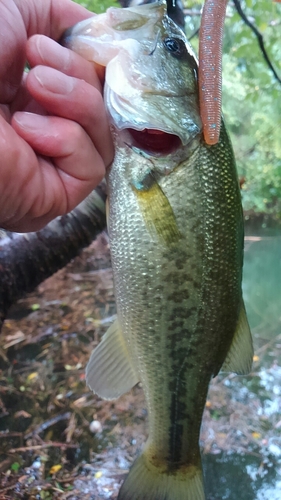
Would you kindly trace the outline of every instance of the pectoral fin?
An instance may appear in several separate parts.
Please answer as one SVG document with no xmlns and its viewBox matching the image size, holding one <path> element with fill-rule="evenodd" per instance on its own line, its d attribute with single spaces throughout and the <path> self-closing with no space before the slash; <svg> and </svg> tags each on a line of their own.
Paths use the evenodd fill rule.
<svg viewBox="0 0 281 500">
<path fill-rule="evenodd" d="M 136 195 L 146 224 L 150 232 L 155 232 L 162 243 L 169 246 L 172 243 L 176 243 L 182 236 L 178 228 L 174 213 L 169 201 L 159 185 L 154 179 L 152 175 L 146 177 L 151 179 L 151 184 L 146 188 L 139 189 L 134 186 Z"/>
<path fill-rule="evenodd" d="M 222 367 L 220 371 L 230 372 L 234 372 L 238 374 L 248 374 L 251 370 L 253 358 L 253 346 L 251 333 L 246 314 L 244 303 L 243 302 L 241 309 L 239 318 L 235 334 L 232 343 Z"/>
<path fill-rule="evenodd" d="M 128 348 L 117 320 L 111 326 L 102 339 L 99 345 L 93 351 L 89 362 L 86 368 L 86 381 L 88 386 L 97 394 L 104 399 L 110 400 L 115 399 L 128 391 L 139 382 L 139 378 L 132 361 Z"/>
</svg>

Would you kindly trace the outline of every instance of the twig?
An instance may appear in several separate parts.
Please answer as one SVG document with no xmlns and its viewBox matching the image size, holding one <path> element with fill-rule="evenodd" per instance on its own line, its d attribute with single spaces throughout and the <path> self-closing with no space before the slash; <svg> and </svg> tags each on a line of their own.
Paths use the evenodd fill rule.
<svg viewBox="0 0 281 500">
<path fill-rule="evenodd" d="M 51 447 L 64 448 L 78 448 L 78 445 L 65 443 L 63 442 L 51 442 L 47 443 L 44 443 L 40 445 L 34 445 L 23 447 L 9 449 L 9 453 L 14 453 L 30 451 L 35 451 Z"/>
<path fill-rule="evenodd" d="M 17 432 L 15 431 L 11 432 L 1 431 L 0 434 L 0 439 L 3 438 L 17 437 L 21 437 L 23 436 L 22 432 Z"/>
<path fill-rule="evenodd" d="M 188 39 L 190 41 L 199 34 L 200 28 L 197 29 L 192 33 Z"/>
<path fill-rule="evenodd" d="M 4 500 L 12 498 L 10 496 L 6 496 L 5 493 L 15 488 L 16 485 L 18 481 L 17 480 L 8 486 L 1 489 L 0 490 L 0 500 Z"/>
<path fill-rule="evenodd" d="M 277 343 L 277 342 L 281 340 L 281 335 L 278 335 L 278 336 L 272 339 L 262 346 L 256 350 L 256 354 L 258 355 L 261 354 L 265 351 L 273 344 L 273 345 Z"/>
<path fill-rule="evenodd" d="M 38 426 L 32 431 L 25 435 L 24 438 L 27 439 L 44 431 L 51 426 L 54 425 L 62 420 L 69 420 L 71 416 L 71 412 L 66 412 L 68 413 L 61 414 L 54 417 L 44 422 Z"/>
<path fill-rule="evenodd" d="M 265 48 L 263 37 L 262 35 L 256 27 L 251 22 L 243 11 L 241 7 L 240 0 L 233 0 L 233 2 L 237 11 L 241 18 L 250 29 L 252 30 L 256 37 L 262 53 L 265 60 L 268 66 L 272 72 L 277 81 L 281 84 L 281 80 L 272 64 L 270 59 Z"/>
<path fill-rule="evenodd" d="M 5 472 L 5 470 L 7 470 L 10 466 L 14 459 L 11 457 L 9 457 L 7 458 L 1 462 L 0 463 L 0 472 Z"/>
</svg>

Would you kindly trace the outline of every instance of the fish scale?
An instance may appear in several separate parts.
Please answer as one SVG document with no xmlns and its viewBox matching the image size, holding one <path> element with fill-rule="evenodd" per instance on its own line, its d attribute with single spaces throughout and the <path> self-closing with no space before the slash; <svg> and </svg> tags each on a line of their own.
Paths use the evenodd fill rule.
<svg viewBox="0 0 281 500">
<path fill-rule="evenodd" d="M 250 371 L 253 353 L 251 336 L 243 303 L 241 286 L 243 259 L 243 222 L 240 195 L 233 151 L 223 123 L 219 143 L 211 147 L 204 142 L 199 110 L 196 59 L 182 31 L 167 18 L 164 1 L 152 4 L 124 10 L 111 9 L 105 14 L 82 22 L 67 33 L 67 45 L 85 57 L 106 66 L 105 100 L 115 146 L 115 158 L 107 173 L 108 195 L 108 225 L 117 311 L 117 318 L 91 356 L 86 372 L 87 383 L 92 390 L 105 399 L 114 399 L 127 391 L 138 382 L 142 383 L 148 410 L 149 437 L 143 451 L 133 465 L 119 493 L 118 500 L 205 500 L 199 444 L 200 427 L 210 379 L 222 369 L 242 374 Z M 107 36 L 103 55 L 101 44 L 103 29 Z"/>
</svg>

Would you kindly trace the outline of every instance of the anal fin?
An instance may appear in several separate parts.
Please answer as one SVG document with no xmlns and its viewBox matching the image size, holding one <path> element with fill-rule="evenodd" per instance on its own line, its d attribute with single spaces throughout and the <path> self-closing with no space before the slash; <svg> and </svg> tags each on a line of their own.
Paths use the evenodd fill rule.
<svg viewBox="0 0 281 500">
<path fill-rule="evenodd" d="M 86 368 L 86 381 L 88 386 L 98 395 L 104 399 L 110 400 L 115 399 L 128 391 L 140 381 L 136 370 L 134 366 L 122 331 L 117 319 L 109 328 L 99 344 L 94 350 L 91 355 L 90 360 Z"/>
<path fill-rule="evenodd" d="M 248 374 L 251 370 L 253 358 L 253 345 L 251 333 L 245 310 L 244 302 L 243 301 L 241 308 L 237 326 L 233 340 L 224 362 L 222 366 L 221 371 L 228 372 L 233 372 L 239 374 L 244 375 Z"/>
</svg>

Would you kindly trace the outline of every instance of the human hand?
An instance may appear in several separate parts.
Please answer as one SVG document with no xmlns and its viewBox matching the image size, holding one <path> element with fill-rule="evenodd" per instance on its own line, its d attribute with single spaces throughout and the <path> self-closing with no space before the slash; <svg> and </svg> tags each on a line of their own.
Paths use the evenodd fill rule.
<svg viewBox="0 0 281 500">
<path fill-rule="evenodd" d="M 71 210 L 87 196 L 101 180 L 113 157 L 113 147 L 102 98 L 100 81 L 93 65 L 76 54 L 56 43 L 66 28 L 91 15 L 87 10 L 69 0 L 0 0 L 1 33 L 4 41 L 0 47 L 0 227 L 14 231 L 37 231 L 52 219 Z M 28 74 L 23 73 L 26 58 L 32 68 Z"/>
</svg>

